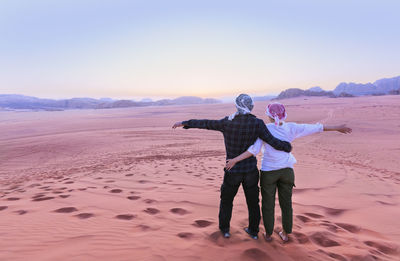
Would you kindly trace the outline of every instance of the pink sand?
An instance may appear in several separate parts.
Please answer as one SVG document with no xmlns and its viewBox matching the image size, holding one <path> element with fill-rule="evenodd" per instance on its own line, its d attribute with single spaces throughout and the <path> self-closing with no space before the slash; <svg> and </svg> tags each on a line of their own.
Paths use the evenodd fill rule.
<svg viewBox="0 0 400 261">
<path fill-rule="evenodd" d="M 400 220 L 400 96 L 353 98 L 298 98 L 281 101 L 287 106 L 288 120 L 304 123 L 346 124 L 353 129 L 353 134 L 323 133 L 299 139 L 293 143 L 295 155 L 298 161 L 295 168 L 296 184 L 294 191 L 294 230 L 289 243 L 283 244 L 275 234 L 270 244 L 261 238 L 257 241 L 250 239 L 243 230 L 247 223 L 247 211 L 242 188 L 235 199 L 230 239 L 222 239 L 218 230 L 219 189 L 222 182 L 225 155 L 222 135 L 218 131 L 170 129 L 175 121 L 197 118 L 219 119 L 234 112 L 234 105 L 228 104 L 99 110 L 85 110 L 54 112 L 0 112 L 0 260 L 86 260 L 307 260 L 399 260 Z M 266 121 L 263 111 L 268 102 L 257 102 L 253 113 Z M 280 211 L 277 204 L 277 216 L 276 228 L 280 226 Z"/>
</svg>

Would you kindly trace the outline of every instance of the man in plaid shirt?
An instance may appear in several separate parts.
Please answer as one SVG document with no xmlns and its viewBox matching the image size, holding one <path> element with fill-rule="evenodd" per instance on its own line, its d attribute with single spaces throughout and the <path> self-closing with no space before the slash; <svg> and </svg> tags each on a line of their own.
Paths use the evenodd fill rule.
<svg viewBox="0 0 400 261">
<path fill-rule="evenodd" d="M 226 151 L 226 159 L 232 159 L 244 152 L 259 138 L 278 150 L 289 152 L 291 151 L 291 146 L 288 142 L 279 140 L 272 136 L 263 121 L 250 113 L 254 106 L 251 97 L 245 94 L 241 94 L 236 99 L 237 112 L 220 120 L 190 120 L 176 123 L 172 128 L 181 127 L 186 129 L 193 128 L 216 130 L 223 133 Z M 249 216 L 249 226 L 244 230 L 254 239 L 258 238 L 260 218 L 259 197 L 259 189 L 258 185 L 259 179 L 259 174 L 257 166 L 257 160 L 254 156 L 237 163 L 230 171 L 225 170 L 223 183 L 221 187 L 219 219 L 219 227 L 224 237 L 230 237 L 230 223 L 232 212 L 234 198 L 241 183 L 244 191 L 248 208 Z"/>
</svg>

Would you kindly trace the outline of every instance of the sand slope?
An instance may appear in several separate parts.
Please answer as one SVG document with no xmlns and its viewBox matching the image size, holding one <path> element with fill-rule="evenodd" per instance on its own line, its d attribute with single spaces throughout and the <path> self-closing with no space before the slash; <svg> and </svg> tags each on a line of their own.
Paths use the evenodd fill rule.
<svg viewBox="0 0 400 261">
<path fill-rule="evenodd" d="M 396 96 L 349 98 L 299 98 L 282 101 L 287 105 L 290 121 L 309 123 L 320 122 L 328 124 L 346 123 L 353 128 L 353 134 L 323 133 L 294 141 L 294 153 L 298 161 L 295 169 L 296 185 L 294 192 L 294 232 L 289 243 L 283 244 L 275 234 L 273 242 L 267 243 L 261 238 L 257 241 L 250 239 L 243 230 L 247 223 L 247 211 L 242 188 L 235 199 L 230 239 L 222 239 L 218 230 L 219 190 L 222 180 L 225 155 L 222 135 L 217 132 L 201 130 L 172 130 L 171 126 L 175 121 L 196 118 L 218 119 L 233 112 L 233 106 L 229 104 L 52 112 L 0 112 L 0 260 L 246 260 L 339 260 L 400 260 L 400 229 L 398 222 L 400 215 L 400 130 L 400 97 Z M 257 102 L 254 113 L 264 119 L 265 102 Z M 278 203 L 276 229 L 280 226 Z"/>
</svg>

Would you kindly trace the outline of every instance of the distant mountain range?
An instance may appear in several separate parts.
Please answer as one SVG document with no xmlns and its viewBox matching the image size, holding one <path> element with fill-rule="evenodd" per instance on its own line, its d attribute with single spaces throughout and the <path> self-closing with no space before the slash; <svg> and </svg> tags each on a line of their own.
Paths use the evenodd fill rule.
<svg viewBox="0 0 400 261">
<path fill-rule="evenodd" d="M 341 83 L 332 91 L 326 91 L 319 87 L 313 87 L 307 90 L 304 90 L 296 88 L 292 88 L 281 92 L 275 99 L 283 99 L 296 97 L 303 96 L 326 96 L 334 98 L 337 97 L 351 97 L 369 95 L 390 95 L 388 94 L 396 95 L 400 95 L 400 76 L 396 76 L 398 77 L 380 79 L 372 83 L 361 84 L 359 83 Z"/>
<path fill-rule="evenodd" d="M 201 104 L 208 104 L 221 103 L 222 101 L 210 98 L 205 99 L 192 96 L 185 96 L 174 99 L 164 99 L 156 101 L 147 98 L 140 101 L 126 100 L 115 100 L 108 98 L 97 99 L 89 98 L 77 98 L 56 100 L 54 99 L 43 99 L 35 97 L 13 94 L 0 94 L 0 109 L 23 110 L 55 110 L 78 109 L 92 109 L 115 108 L 133 107 L 154 106 L 180 105 Z M 324 91 L 321 87 L 316 86 L 306 90 L 295 88 L 288 89 L 283 91 L 277 96 L 270 95 L 253 97 L 254 101 L 262 101 L 276 99 L 283 99 L 304 96 L 325 96 L 334 98 L 337 97 L 351 97 L 367 95 L 386 95 L 390 94 L 395 95 L 400 95 L 400 76 L 395 77 L 380 79 L 372 83 L 341 83 L 332 91 Z"/>
<path fill-rule="evenodd" d="M 12 94 L 0 94 L 0 108 L 7 109 L 39 110 L 55 110 L 78 109 L 92 109 L 115 108 L 132 107 L 155 106 L 178 105 L 201 104 L 205 104 L 220 103 L 220 100 L 207 98 L 205 99 L 197 97 L 189 96 L 180 97 L 175 99 L 164 99 L 156 101 L 153 101 L 149 99 L 145 99 L 141 101 L 125 100 L 115 100 L 107 98 L 100 99 L 84 98 L 77 98 L 56 100 L 52 99 L 44 99 L 28 96 Z"/>
</svg>

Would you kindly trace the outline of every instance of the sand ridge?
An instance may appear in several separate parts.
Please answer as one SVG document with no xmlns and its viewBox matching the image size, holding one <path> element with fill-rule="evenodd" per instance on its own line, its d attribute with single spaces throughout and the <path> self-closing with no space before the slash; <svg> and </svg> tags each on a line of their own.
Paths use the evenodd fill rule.
<svg viewBox="0 0 400 261">
<path fill-rule="evenodd" d="M 243 230 L 247 223 L 247 211 L 242 188 L 235 199 L 230 240 L 222 238 L 218 230 L 219 189 L 222 182 L 225 155 L 222 135 L 217 132 L 202 130 L 172 130 L 171 126 L 175 121 L 193 118 L 217 119 L 232 113 L 233 106 L 229 104 L 51 112 L 0 112 L 0 185 L 0 233 L 5 240 L 0 241 L 0 260 L 66 260 L 279 260 L 373 260 L 399 260 L 400 228 L 395 225 L 400 217 L 400 177 L 398 155 L 400 148 L 399 133 L 400 97 L 396 96 L 349 98 L 300 98 L 281 101 L 288 107 L 288 120 L 307 123 L 320 122 L 328 124 L 346 123 L 353 128 L 353 134 L 323 133 L 294 141 L 294 153 L 298 161 L 295 168 L 296 184 L 294 191 L 294 228 L 289 243 L 283 244 L 275 233 L 272 242 L 266 243 L 261 236 L 257 242 L 249 238 Z M 257 102 L 253 113 L 265 120 L 263 112 L 267 102 Z M 279 209 L 277 204 L 276 232 L 280 225 Z"/>
</svg>

